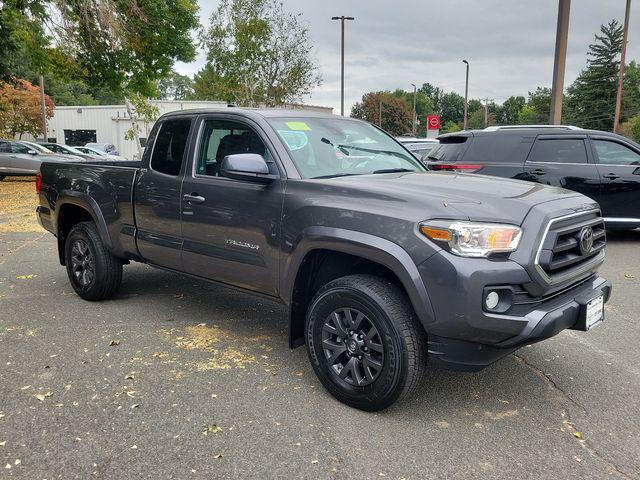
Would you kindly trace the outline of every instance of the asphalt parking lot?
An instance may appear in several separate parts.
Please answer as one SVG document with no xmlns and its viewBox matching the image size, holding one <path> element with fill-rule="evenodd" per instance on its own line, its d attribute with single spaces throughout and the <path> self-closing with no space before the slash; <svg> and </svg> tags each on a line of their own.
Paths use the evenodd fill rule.
<svg viewBox="0 0 640 480">
<path fill-rule="evenodd" d="M 350 409 L 331 398 L 315 378 L 304 349 L 288 350 L 283 307 L 223 288 L 135 264 L 125 267 L 123 287 L 115 299 L 99 303 L 83 302 L 71 291 L 64 268 L 58 264 L 55 239 L 35 226 L 29 216 L 32 183 L 0 182 L 0 478 L 58 479 L 87 478 L 407 478 L 640 478 L 640 327 L 637 313 L 640 308 L 640 231 L 610 234 L 603 274 L 614 283 L 614 294 L 606 309 L 606 322 L 588 333 L 567 331 L 548 341 L 524 348 L 477 374 L 463 374 L 431 369 L 417 394 L 381 413 L 373 414 Z"/>
</svg>

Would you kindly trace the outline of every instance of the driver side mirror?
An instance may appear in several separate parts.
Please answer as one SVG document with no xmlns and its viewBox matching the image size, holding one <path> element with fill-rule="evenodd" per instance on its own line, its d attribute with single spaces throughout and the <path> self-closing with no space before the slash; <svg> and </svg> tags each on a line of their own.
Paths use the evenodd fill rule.
<svg viewBox="0 0 640 480">
<path fill-rule="evenodd" d="M 36 155 L 39 153 L 36 150 L 30 149 L 26 152 L 30 155 Z"/>
<path fill-rule="evenodd" d="M 266 161 L 261 155 L 249 153 L 242 153 L 225 156 L 222 161 L 219 172 L 221 176 L 233 179 L 265 184 L 272 182 L 277 176 L 269 174 L 269 168 Z"/>
</svg>

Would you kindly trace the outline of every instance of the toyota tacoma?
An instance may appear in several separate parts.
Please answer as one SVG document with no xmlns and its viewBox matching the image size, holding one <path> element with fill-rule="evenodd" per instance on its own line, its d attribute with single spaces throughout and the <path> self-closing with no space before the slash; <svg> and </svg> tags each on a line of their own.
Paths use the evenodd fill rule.
<svg viewBox="0 0 640 480">
<path fill-rule="evenodd" d="M 428 172 L 410 152 L 380 129 L 359 120 L 297 110 L 254 110 L 232 108 L 182 111 L 164 115 L 154 125 L 141 162 L 43 163 L 35 181 L 40 203 L 36 211 L 41 225 L 57 237 L 59 258 L 76 293 L 91 302 L 114 296 L 120 286 L 124 264 L 135 261 L 221 284 L 279 301 L 287 306 L 290 347 L 306 345 L 311 363 L 321 383 L 340 401 L 363 410 L 382 410 L 412 391 L 428 364 L 459 370 L 479 370 L 524 345 L 550 338 L 565 329 L 586 331 L 602 322 L 612 285 L 596 273 L 604 259 L 605 231 L 598 204 L 577 192 L 528 182 L 452 172 Z"/>
</svg>

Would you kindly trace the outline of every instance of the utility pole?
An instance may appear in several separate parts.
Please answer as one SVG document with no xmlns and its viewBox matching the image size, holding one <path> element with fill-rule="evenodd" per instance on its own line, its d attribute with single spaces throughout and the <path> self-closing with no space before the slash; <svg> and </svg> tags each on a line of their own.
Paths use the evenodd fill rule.
<svg viewBox="0 0 640 480">
<path fill-rule="evenodd" d="M 484 101 L 484 108 L 485 112 L 484 121 L 484 126 L 487 127 L 488 125 L 489 116 L 488 115 L 488 102 L 491 101 L 492 101 L 493 103 L 494 99 L 485 98 Z"/>
<path fill-rule="evenodd" d="M 559 0 L 556 39 L 551 100 L 550 118 L 549 120 L 550 124 L 555 125 L 561 124 L 564 82 L 568 34 L 570 7 L 570 0 Z"/>
<path fill-rule="evenodd" d="M 46 108 L 45 99 L 44 82 L 44 78 L 42 74 L 39 76 L 40 90 L 41 111 L 42 115 L 42 124 L 43 142 L 48 142 L 47 125 Z"/>
<path fill-rule="evenodd" d="M 332 20 L 340 20 L 341 24 L 341 116 L 344 116 L 344 40 L 345 24 L 345 20 L 354 20 L 354 17 L 346 16 L 336 16 L 332 17 Z"/>
<path fill-rule="evenodd" d="M 382 130 L 382 107 L 383 103 L 381 99 L 379 102 L 379 126 Z"/>
<path fill-rule="evenodd" d="M 627 0 L 626 4 L 623 37 L 618 84 L 616 104 L 613 132 L 618 133 L 621 112 L 621 108 L 623 92 L 623 85 L 626 53 L 629 21 L 631 0 Z"/>
<path fill-rule="evenodd" d="M 464 113 L 463 126 L 463 130 L 467 130 L 468 124 L 468 97 L 469 75 L 469 63 L 466 59 L 461 61 L 466 64 L 465 88 L 465 94 Z"/>
<path fill-rule="evenodd" d="M 412 121 L 413 119 L 412 126 L 412 134 L 415 138 L 416 134 L 416 125 L 417 121 L 416 116 L 416 102 L 417 88 L 415 84 L 410 84 L 412 85 L 414 89 L 413 98 L 413 112 Z"/>
</svg>

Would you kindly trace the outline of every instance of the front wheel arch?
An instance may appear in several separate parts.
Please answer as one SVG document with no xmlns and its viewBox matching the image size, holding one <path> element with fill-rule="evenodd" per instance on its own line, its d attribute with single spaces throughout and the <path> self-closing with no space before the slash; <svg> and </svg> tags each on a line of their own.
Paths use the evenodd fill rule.
<svg viewBox="0 0 640 480">
<path fill-rule="evenodd" d="M 355 273 L 371 274 L 394 280 L 406 293 L 423 327 L 428 331 L 428 325 L 434 321 L 435 317 L 426 287 L 414 262 L 405 250 L 396 244 L 376 236 L 336 228 L 312 227 L 297 245 L 296 250 L 285 267 L 281 287 L 284 301 L 289 307 L 289 341 L 291 349 L 304 345 L 304 326 L 307 308 L 315 292 L 327 282 L 339 277 Z M 335 275 L 319 285 L 310 281 L 322 267 L 317 261 L 319 255 L 326 252 L 343 256 L 350 261 L 341 262 L 342 269 L 336 271 Z M 366 265 L 365 269 L 350 270 L 353 265 Z"/>
</svg>

